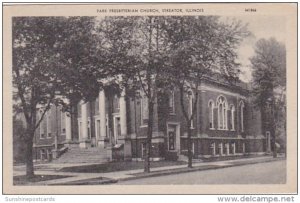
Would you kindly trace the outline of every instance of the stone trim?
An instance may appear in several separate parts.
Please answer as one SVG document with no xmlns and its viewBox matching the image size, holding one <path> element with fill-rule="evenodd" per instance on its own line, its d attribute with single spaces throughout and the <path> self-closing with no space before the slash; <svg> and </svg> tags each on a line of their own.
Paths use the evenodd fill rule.
<svg viewBox="0 0 300 203">
<path fill-rule="evenodd" d="M 48 147 L 53 147 L 53 144 L 49 144 L 51 145 L 33 145 L 33 148 Z M 64 143 L 60 143 L 58 144 L 62 144 Z"/>
<path fill-rule="evenodd" d="M 246 99 L 246 97 L 241 95 L 237 93 L 235 93 L 225 90 L 217 88 L 211 87 L 207 85 L 201 84 L 198 88 L 198 90 L 203 91 L 211 91 L 221 93 L 232 96 L 238 97 L 244 99 Z"/>
</svg>

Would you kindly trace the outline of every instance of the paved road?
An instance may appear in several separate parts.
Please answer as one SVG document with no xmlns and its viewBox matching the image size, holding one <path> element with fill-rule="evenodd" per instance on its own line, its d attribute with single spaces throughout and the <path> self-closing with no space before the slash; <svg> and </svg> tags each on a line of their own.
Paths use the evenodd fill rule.
<svg viewBox="0 0 300 203">
<path fill-rule="evenodd" d="M 284 184 L 286 180 L 286 162 L 284 159 L 283 161 L 279 161 L 247 165 L 227 168 L 212 170 L 191 172 L 157 177 L 147 178 L 134 180 L 124 181 L 116 184 L 131 185 L 157 185 L 180 184 Z"/>
</svg>

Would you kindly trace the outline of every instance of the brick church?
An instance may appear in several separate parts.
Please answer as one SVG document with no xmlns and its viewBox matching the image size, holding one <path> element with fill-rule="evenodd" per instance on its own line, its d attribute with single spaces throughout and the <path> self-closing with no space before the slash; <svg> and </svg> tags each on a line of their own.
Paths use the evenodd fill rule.
<svg viewBox="0 0 300 203">
<path fill-rule="evenodd" d="M 139 97 L 128 96 L 125 89 L 121 94 L 114 94 L 107 90 L 101 90 L 95 102 L 79 102 L 77 106 L 76 129 L 72 131 L 71 119 L 68 113 L 61 111 L 59 107 L 52 106 L 45 116 L 40 126 L 36 131 L 34 142 L 34 159 L 39 160 L 50 160 L 54 157 L 58 159 L 74 159 L 81 154 L 87 154 L 87 160 L 95 154 L 100 153 L 92 161 L 96 162 L 100 156 L 106 160 L 120 159 L 125 160 L 143 160 L 145 154 L 148 114 L 147 98 L 141 92 Z M 248 84 L 240 82 L 232 84 L 223 81 L 219 78 L 209 79 L 203 79 L 199 88 L 185 98 L 185 107 L 191 114 L 195 92 L 198 91 L 198 101 L 194 119 L 192 123 L 192 151 L 195 159 L 202 159 L 214 157 L 228 157 L 241 156 L 248 154 L 261 154 L 270 151 L 270 134 L 263 129 L 260 112 L 252 107 Z M 185 120 L 181 109 L 179 93 L 176 89 L 163 94 L 158 94 L 154 108 L 154 116 L 151 160 L 175 159 L 187 155 L 187 132 Z M 93 111 L 89 111 L 91 104 Z"/>
</svg>

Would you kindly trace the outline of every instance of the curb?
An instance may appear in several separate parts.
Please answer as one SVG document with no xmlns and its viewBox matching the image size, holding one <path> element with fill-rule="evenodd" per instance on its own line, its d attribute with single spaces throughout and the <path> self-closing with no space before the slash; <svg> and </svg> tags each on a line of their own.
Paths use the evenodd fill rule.
<svg viewBox="0 0 300 203">
<path fill-rule="evenodd" d="M 51 185 L 58 185 L 62 186 L 67 185 L 65 186 L 72 185 L 99 185 L 110 184 L 118 182 L 118 180 L 114 179 L 105 178 L 108 180 L 87 179 L 80 180 L 76 181 L 72 181 L 63 183 L 58 183 L 48 184 Z"/>
<path fill-rule="evenodd" d="M 286 160 L 286 158 L 282 157 L 277 157 L 279 158 L 274 158 L 270 159 L 257 161 L 255 162 L 235 163 L 230 164 L 221 166 L 215 166 L 217 165 L 212 166 L 212 165 L 207 167 L 203 166 L 191 168 L 184 168 L 174 169 L 159 171 L 150 172 L 149 174 L 144 174 L 140 176 L 136 176 L 124 178 L 115 179 L 116 181 L 115 183 L 124 181 L 140 179 L 151 177 L 157 177 L 167 175 L 171 175 L 183 173 L 193 172 L 197 171 L 214 170 L 232 167 L 239 166 L 254 164 L 270 162 L 284 160 Z M 133 175 L 135 174 L 130 174 Z"/>
</svg>

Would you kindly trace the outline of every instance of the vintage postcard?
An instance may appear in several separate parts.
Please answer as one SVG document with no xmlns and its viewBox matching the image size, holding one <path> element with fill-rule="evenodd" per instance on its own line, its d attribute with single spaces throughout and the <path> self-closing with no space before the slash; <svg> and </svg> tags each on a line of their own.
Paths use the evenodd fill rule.
<svg viewBox="0 0 300 203">
<path fill-rule="evenodd" d="M 297 188 L 297 3 L 149 3 L 131 4 L 30 4 L 3 4 L 3 11 L 3 152 L 3 194 L 9 194 L 296 194 Z"/>
</svg>

